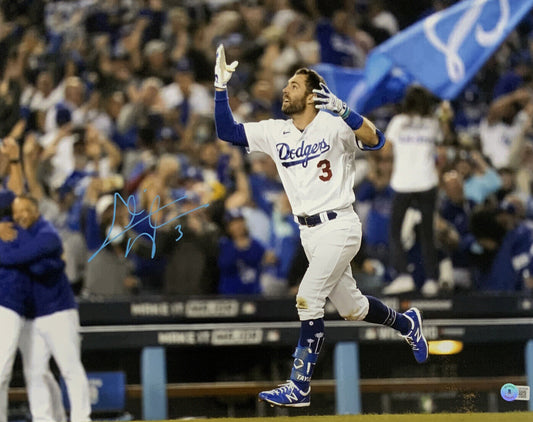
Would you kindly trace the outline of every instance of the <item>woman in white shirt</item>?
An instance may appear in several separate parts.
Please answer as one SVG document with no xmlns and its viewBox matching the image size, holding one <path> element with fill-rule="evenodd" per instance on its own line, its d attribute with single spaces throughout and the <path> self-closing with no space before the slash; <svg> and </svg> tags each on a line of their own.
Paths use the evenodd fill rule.
<svg viewBox="0 0 533 422">
<path fill-rule="evenodd" d="M 434 97 L 422 86 L 412 85 L 408 90 L 404 99 L 403 111 L 391 119 L 386 131 L 386 139 L 392 143 L 394 159 L 391 186 L 395 192 L 392 205 L 390 228 L 390 245 L 392 265 L 399 276 L 384 289 L 384 294 L 398 294 L 414 290 L 416 286 L 408 268 L 407 255 L 402 243 L 402 226 L 407 210 L 413 208 L 420 211 L 421 217 L 419 233 L 426 281 L 422 287 L 422 293 L 429 296 L 434 295 L 438 292 L 438 260 L 434 241 L 433 220 L 437 195 L 438 177 L 435 161 L 436 153 L 436 144 L 443 141 L 443 133 L 439 120 L 433 113 Z"/>
</svg>

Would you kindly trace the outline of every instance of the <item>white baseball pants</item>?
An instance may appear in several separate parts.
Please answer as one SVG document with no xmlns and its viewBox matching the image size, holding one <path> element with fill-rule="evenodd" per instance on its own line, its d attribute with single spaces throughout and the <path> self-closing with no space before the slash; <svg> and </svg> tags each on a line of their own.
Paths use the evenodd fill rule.
<svg viewBox="0 0 533 422">
<path fill-rule="evenodd" d="M 39 336 L 31 336 L 34 334 L 33 325 L 33 320 L 25 320 L 21 335 L 19 341 L 19 347 L 21 352 L 24 374 L 32 419 L 33 422 L 64 422 L 67 420 L 60 388 L 55 378 L 50 369 L 49 362 L 51 355 L 50 351 L 43 337 Z M 45 363 L 38 369 L 33 361 Z"/>
<path fill-rule="evenodd" d="M 16 355 L 20 334 L 24 320 L 19 314 L 7 308 L 0 306 L 0 395 L 0 422 L 7 422 L 8 402 L 8 391 L 11 378 L 13 365 Z"/>
<path fill-rule="evenodd" d="M 83 422 L 90 421 L 91 409 L 88 380 L 81 359 L 81 354 L 79 330 L 79 318 L 77 309 L 70 309 L 35 319 L 29 328 L 31 333 L 28 347 L 29 353 L 24 362 L 24 371 L 28 388 L 28 392 L 30 403 L 34 403 L 31 410 L 44 417 L 48 414 L 45 405 L 41 401 L 46 393 L 47 383 L 45 374 L 49 371 L 49 361 L 50 353 L 54 358 L 66 383 L 71 408 L 70 417 L 71 422 Z"/>
<path fill-rule="evenodd" d="M 369 305 L 368 300 L 360 291 L 352 274 L 350 263 L 360 248 L 362 236 L 362 225 L 356 213 L 350 207 L 343 210 L 335 210 L 337 217 L 333 220 L 327 221 L 313 227 L 300 226 L 300 234 L 303 247 L 309 262 L 308 268 L 301 282 L 297 296 L 297 307 L 300 321 L 323 318 L 326 299 L 328 296 L 341 316 L 349 320 L 361 320 L 367 315 Z"/>
</svg>

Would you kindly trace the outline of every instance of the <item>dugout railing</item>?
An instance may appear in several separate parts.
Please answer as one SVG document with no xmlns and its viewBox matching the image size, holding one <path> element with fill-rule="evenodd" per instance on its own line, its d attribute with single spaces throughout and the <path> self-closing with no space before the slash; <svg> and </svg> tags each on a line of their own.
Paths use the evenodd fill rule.
<svg viewBox="0 0 533 422">
<path fill-rule="evenodd" d="M 140 298 L 132 302 L 126 300 L 113 302 L 95 301 L 80 304 L 80 310 L 84 351 L 96 350 L 135 349 L 142 350 L 140 362 L 141 384 L 126 386 L 127 396 L 141 398 L 143 405 L 143 419 L 167 419 L 167 398 L 193 396 L 254 395 L 262 389 L 272 387 L 272 382 L 242 381 L 222 383 L 167 383 L 166 370 L 166 349 L 178 347 L 241 347 L 261 345 L 274 346 L 292 346 L 298 334 L 299 325 L 291 299 L 270 300 L 261 298 Z M 455 339 L 468 343 L 488 343 L 521 342 L 525 344 L 524 357 L 525 375 L 509 377 L 409 378 L 361 379 L 359 368 L 359 345 L 403 341 L 389 328 L 357 322 L 349 322 L 335 319 L 335 311 L 328 307 L 327 322 L 328 343 L 334 344 L 333 379 L 313 381 L 313 392 L 335 393 L 335 409 L 338 414 L 361 414 L 361 393 L 372 392 L 387 394 L 396 391 L 430 392 L 450 389 L 495 392 L 507 381 L 533 386 L 533 299 L 518 295 L 485 295 L 427 300 L 420 298 L 389 299 L 389 305 L 402 309 L 415 305 L 421 308 L 425 316 L 424 329 L 428 340 Z M 11 390 L 11 398 L 16 397 L 21 391 Z M 532 401 L 528 409 L 533 410 Z"/>
<path fill-rule="evenodd" d="M 292 345 L 298 334 L 299 322 L 241 323 L 202 323 L 188 324 L 95 326 L 82 328 L 85 349 L 120 348 L 142 348 L 141 361 L 143 413 L 145 419 L 166 419 L 167 392 L 165 348 L 170 347 L 189 347 L 197 345 L 212 347 L 250 346 L 263 344 L 269 346 Z M 335 409 L 337 414 L 358 414 L 362 411 L 361 398 L 362 385 L 359 368 L 359 344 L 402 341 L 390 328 L 349 321 L 328 321 L 328 342 L 334 344 Z M 474 319 L 427 319 L 423 325 L 427 340 L 456 339 L 470 343 L 526 342 L 524 354 L 527 384 L 533 387 L 533 322 L 533 318 L 505 318 L 491 319 L 478 318 Z M 445 386 L 447 381 L 427 380 L 419 384 L 420 388 L 441 385 Z M 491 383 L 490 376 L 479 382 Z M 402 380 L 406 386 L 409 380 Z M 377 384 L 385 388 L 379 380 Z M 530 402 L 529 409 L 533 410 Z"/>
</svg>

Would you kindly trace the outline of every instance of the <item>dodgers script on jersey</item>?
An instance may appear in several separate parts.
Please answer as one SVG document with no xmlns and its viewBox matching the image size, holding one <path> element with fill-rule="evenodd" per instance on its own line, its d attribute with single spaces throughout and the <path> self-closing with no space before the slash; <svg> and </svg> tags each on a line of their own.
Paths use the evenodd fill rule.
<svg viewBox="0 0 533 422">
<path fill-rule="evenodd" d="M 353 187 L 355 180 L 355 159 L 356 145 L 355 134 L 343 120 L 326 112 L 320 111 L 303 132 L 296 128 L 292 120 L 272 119 L 254 123 L 244 123 L 250 153 L 256 151 L 267 153 L 274 160 L 294 214 L 302 216 L 316 214 L 324 211 L 347 208 L 355 201 Z"/>
</svg>

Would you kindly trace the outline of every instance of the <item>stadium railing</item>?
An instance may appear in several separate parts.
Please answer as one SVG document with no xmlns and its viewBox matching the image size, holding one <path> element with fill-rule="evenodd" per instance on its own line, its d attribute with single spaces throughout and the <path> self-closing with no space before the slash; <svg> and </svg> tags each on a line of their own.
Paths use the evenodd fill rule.
<svg viewBox="0 0 533 422">
<path fill-rule="evenodd" d="M 129 385 L 126 392 L 129 397 L 141 397 L 143 401 L 143 418 L 148 419 L 166 419 L 166 413 L 162 413 L 167 397 L 222 395 L 253 395 L 262 389 L 272 387 L 272 382 L 254 382 L 166 384 L 165 349 L 169 347 L 277 345 L 293 345 L 299 328 L 293 300 L 289 298 L 276 300 L 254 297 L 188 297 L 184 298 L 139 298 L 133 301 L 119 300 L 114 302 L 96 301 L 80 303 L 80 311 L 84 350 L 97 350 L 123 348 L 142 349 L 141 360 L 142 385 Z M 425 315 L 424 330 L 428 340 L 452 339 L 475 343 L 525 342 L 525 377 L 441 378 L 408 378 L 368 380 L 359 378 L 359 344 L 402 341 L 391 328 L 357 322 L 341 321 L 331 306 L 326 308 L 328 342 L 335 344 L 334 357 L 334 380 L 314 380 L 313 391 L 335 392 L 337 414 L 361 413 L 361 393 L 368 392 L 388 393 L 396 390 L 421 392 L 442 391 L 447 389 L 480 391 L 497 390 L 506 382 L 516 382 L 533 386 L 533 299 L 519 295 L 475 295 L 427 300 L 419 297 L 387 299 L 388 306 L 403 310 L 416 305 Z M 21 394 L 16 390 L 11 390 L 12 395 Z M 163 405 L 158 400 L 163 396 Z M 531 400 L 528 407 L 533 410 Z"/>
</svg>

